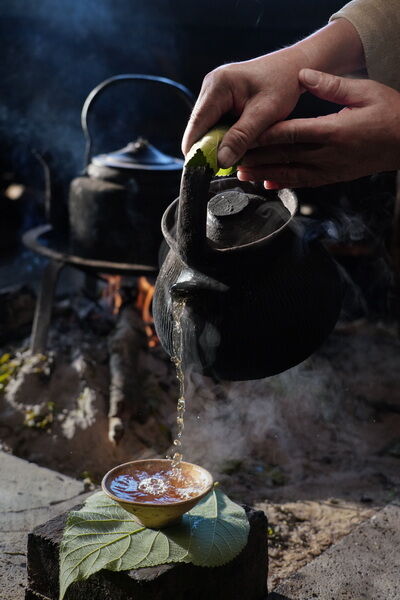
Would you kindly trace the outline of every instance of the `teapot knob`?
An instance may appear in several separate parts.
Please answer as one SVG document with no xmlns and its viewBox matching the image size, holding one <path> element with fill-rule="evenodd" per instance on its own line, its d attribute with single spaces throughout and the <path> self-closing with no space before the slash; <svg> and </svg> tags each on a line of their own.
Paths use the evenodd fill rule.
<svg viewBox="0 0 400 600">
<path fill-rule="evenodd" d="M 250 201 L 248 195 L 238 188 L 237 190 L 229 190 L 218 194 L 211 199 L 208 204 L 208 213 L 217 218 L 223 218 L 233 216 L 238 214 L 248 207 Z"/>
</svg>

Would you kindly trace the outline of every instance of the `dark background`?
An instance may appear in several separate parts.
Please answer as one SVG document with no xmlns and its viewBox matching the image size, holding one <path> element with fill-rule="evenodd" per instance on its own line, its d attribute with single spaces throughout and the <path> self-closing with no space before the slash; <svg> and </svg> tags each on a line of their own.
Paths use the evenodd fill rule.
<svg viewBox="0 0 400 600">
<path fill-rule="evenodd" d="M 54 178 L 60 178 L 67 183 L 82 167 L 84 143 L 80 125 L 80 111 L 85 98 L 92 88 L 104 79 L 119 73 L 146 73 L 166 76 L 184 84 L 197 94 L 204 76 L 209 70 L 223 63 L 247 59 L 290 44 L 326 23 L 330 15 L 343 4 L 340 0 L 275 1 L 267 0 L 170 0 L 39 0 L 2 0 L 0 28 L 1 51 L 0 74 L 0 169 L 15 172 L 17 180 L 32 185 L 41 185 L 41 169 L 32 154 L 32 149 L 52 153 Z M 95 152 L 115 150 L 139 134 L 145 134 L 162 149 L 180 155 L 179 143 L 189 111 L 174 93 L 149 84 L 125 83 L 103 94 L 92 114 L 91 122 L 95 138 Z M 299 109 L 302 114 L 328 110 L 307 98 Z"/>
<path fill-rule="evenodd" d="M 0 193 L 11 182 L 23 183 L 26 191 L 18 209 L 3 196 L 0 223 L 0 263 L 6 263 L 8 271 L 0 277 L 6 281 L 20 260 L 18 253 L 12 264 L 5 253 L 20 237 L 21 232 L 44 220 L 43 201 L 44 179 L 43 170 L 32 150 L 45 155 L 50 164 L 54 188 L 53 198 L 65 223 L 69 182 L 83 169 L 84 140 L 80 124 L 81 108 L 88 93 L 105 78 L 122 73 L 140 73 L 164 76 L 185 84 L 197 95 L 204 75 L 220 64 L 248 59 L 291 44 L 327 23 L 329 16 L 344 4 L 344 0 L 273 1 L 269 0 L 69 0 L 0 0 L 0 31 L 1 49 L 0 74 Z M 392 234 L 394 177 L 387 174 L 348 183 L 298 191 L 299 200 L 316 206 L 317 232 L 323 223 L 328 236 L 341 242 L 366 243 L 375 248 L 370 258 L 346 258 L 342 261 L 356 285 L 369 298 L 370 312 L 385 314 L 388 306 L 387 291 L 391 281 L 385 258 Z M 114 151 L 141 134 L 164 151 L 180 157 L 180 142 L 189 114 L 188 109 L 174 91 L 153 84 L 128 82 L 108 89 L 99 99 L 90 115 L 90 127 L 94 137 L 94 153 Z M 304 93 L 294 115 L 310 116 L 330 112 L 338 108 Z M 25 260 L 30 270 L 33 257 L 29 252 Z"/>
</svg>

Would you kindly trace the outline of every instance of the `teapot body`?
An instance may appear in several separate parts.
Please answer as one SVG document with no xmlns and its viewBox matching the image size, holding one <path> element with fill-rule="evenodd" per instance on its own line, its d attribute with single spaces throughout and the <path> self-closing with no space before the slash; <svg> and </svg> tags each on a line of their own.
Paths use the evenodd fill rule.
<svg viewBox="0 0 400 600">
<path fill-rule="evenodd" d="M 184 299 L 185 307 L 182 315 L 183 355 L 185 365 L 214 378 L 229 380 L 259 379 L 279 373 L 303 361 L 323 342 L 333 328 L 339 315 L 343 293 L 341 278 L 334 262 L 318 241 L 307 241 L 303 227 L 294 218 L 295 195 L 288 190 L 284 190 L 287 206 L 291 207 L 292 213 L 284 224 L 273 223 L 273 231 L 259 244 L 242 246 L 243 252 L 215 254 L 202 264 L 190 265 L 178 252 L 169 228 L 174 207 L 168 209 L 163 222 L 164 233 L 170 246 L 157 279 L 153 310 L 157 334 L 168 354 L 172 355 L 173 303 Z M 264 192 L 267 204 L 271 199 L 271 192 Z M 231 185 L 242 185 L 235 180 Z"/>
<path fill-rule="evenodd" d="M 91 163 L 87 169 L 87 174 L 74 179 L 71 183 L 69 194 L 69 216 L 71 249 L 73 253 L 89 258 L 133 263 L 152 266 L 157 266 L 158 258 L 158 249 L 162 239 L 159 223 L 162 215 L 170 201 L 179 188 L 181 170 L 156 172 L 137 169 L 135 172 L 123 171 L 106 167 L 99 167 Z"/>
<path fill-rule="evenodd" d="M 183 165 L 182 159 L 165 154 L 141 136 L 120 149 L 110 153 L 92 156 L 93 143 L 89 127 L 89 111 L 96 103 L 101 93 L 112 85 L 130 82 L 144 82 L 169 89 L 181 98 L 189 109 L 193 108 L 194 97 L 186 87 L 168 78 L 142 74 L 121 74 L 108 78 L 96 86 L 85 99 L 81 114 L 81 124 L 86 139 L 85 170 L 83 175 L 73 180 L 70 186 L 68 201 L 71 251 L 86 258 L 128 263 L 135 263 L 137 267 L 157 266 L 159 246 L 162 238 L 159 226 L 160 219 L 171 198 L 177 194 Z"/>
</svg>

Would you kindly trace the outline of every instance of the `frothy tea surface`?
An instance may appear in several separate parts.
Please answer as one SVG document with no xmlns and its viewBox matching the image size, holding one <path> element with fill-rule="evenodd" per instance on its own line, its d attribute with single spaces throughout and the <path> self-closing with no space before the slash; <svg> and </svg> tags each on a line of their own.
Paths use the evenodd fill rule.
<svg viewBox="0 0 400 600">
<path fill-rule="evenodd" d="M 204 490 L 206 486 L 206 480 L 192 477 L 186 474 L 179 468 L 172 468 L 167 470 L 159 470 L 152 473 L 138 469 L 128 474 L 123 474 L 118 476 L 113 479 L 110 485 L 110 490 L 117 498 L 148 503 L 163 504 L 177 502 L 190 499 L 196 496 Z"/>
</svg>

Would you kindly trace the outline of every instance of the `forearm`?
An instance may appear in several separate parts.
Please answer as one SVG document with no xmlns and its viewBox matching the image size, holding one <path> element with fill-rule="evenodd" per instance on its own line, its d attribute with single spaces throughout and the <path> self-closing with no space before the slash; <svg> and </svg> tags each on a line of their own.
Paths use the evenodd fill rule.
<svg viewBox="0 0 400 600">
<path fill-rule="evenodd" d="M 340 18 L 330 23 L 313 34 L 280 52 L 286 53 L 288 59 L 296 62 L 300 68 L 310 68 L 338 75 L 345 75 L 365 68 L 365 57 L 361 40 L 354 26 L 346 19 Z"/>
</svg>

